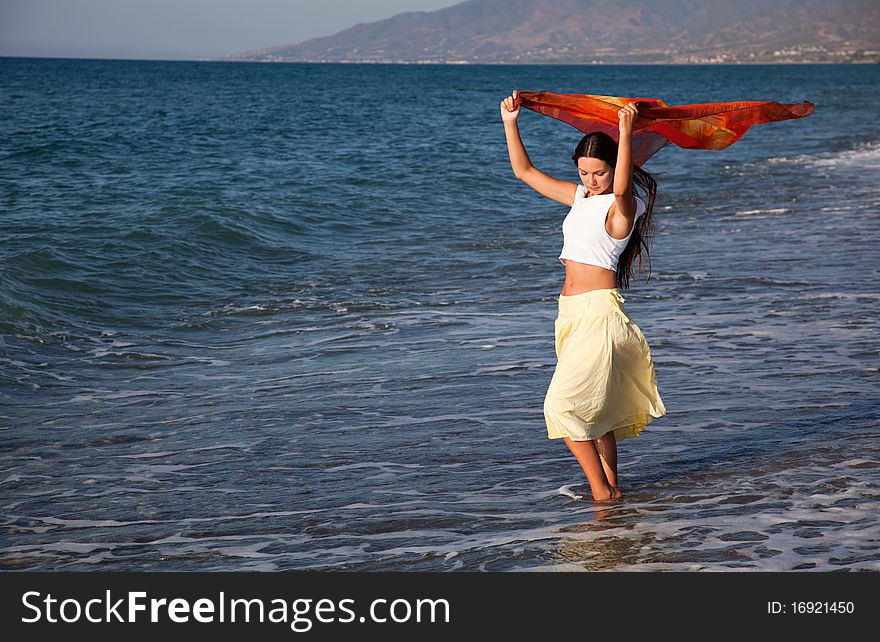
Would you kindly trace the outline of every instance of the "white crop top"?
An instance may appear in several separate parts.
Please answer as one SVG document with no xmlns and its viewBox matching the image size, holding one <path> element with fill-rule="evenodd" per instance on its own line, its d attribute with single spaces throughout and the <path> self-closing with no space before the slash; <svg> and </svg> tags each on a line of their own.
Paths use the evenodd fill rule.
<svg viewBox="0 0 880 642">
<path fill-rule="evenodd" d="M 564 259 L 596 265 L 616 272 L 619 257 L 625 248 L 632 234 L 632 229 L 625 239 L 618 240 L 609 235 L 605 227 L 606 216 L 615 198 L 613 193 L 584 197 L 584 185 L 579 185 L 576 191 L 574 204 L 562 224 L 564 243 L 559 259 L 564 265 Z M 646 204 L 641 198 L 636 197 L 636 213 L 633 225 L 633 230 L 638 219 L 646 210 Z"/>
</svg>

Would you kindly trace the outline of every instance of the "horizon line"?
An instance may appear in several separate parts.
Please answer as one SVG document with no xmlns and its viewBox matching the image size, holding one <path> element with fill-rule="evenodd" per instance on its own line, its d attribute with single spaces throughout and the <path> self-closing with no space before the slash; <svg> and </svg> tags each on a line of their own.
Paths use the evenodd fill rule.
<svg viewBox="0 0 880 642">
<path fill-rule="evenodd" d="M 475 62 L 458 60 L 442 62 L 372 61 L 290 61 L 268 60 L 232 60 L 217 58 L 141 58 L 73 56 L 41 56 L 0 54 L 0 59 L 56 60 L 120 62 L 186 62 L 236 64 L 278 65 L 293 64 L 334 65 L 386 65 L 429 66 L 579 66 L 657 66 L 661 65 L 674 66 L 719 66 L 723 65 L 738 66 L 826 65 L 831 66 L 880 64 L 880 62 L 871 60 L 860 61 L 822 62 L 790 61 L 766 62 L 731 61 L 705 62 L 670 62 L 666 61 L 618 62 L 594 61 L 582 62 Z"/>
</svg>

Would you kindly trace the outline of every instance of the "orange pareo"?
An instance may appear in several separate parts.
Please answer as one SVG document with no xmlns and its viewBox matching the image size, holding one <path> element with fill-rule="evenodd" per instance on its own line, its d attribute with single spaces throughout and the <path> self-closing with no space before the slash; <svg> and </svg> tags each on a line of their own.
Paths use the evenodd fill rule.
<svg viewBox="0 0 880 642">
<path fill-rule="evenodd" d="M 618 110 L 626 104 L 635 103 L 639 113 L 633 125 L 632 144 L 633 162 L 640 166 L 658 151 L 671 142 L 683 148 L 721 150 L 739 140 L 752 125 L 805 117 L 814 112 L 814 105 L 808 101 L 792 104 L 751 101 L 696 104 L 670 106 L 657 98 L 631 98 L 611 96 L 576 94 L 559 94 L 545 91 L 535 92 L 523 91 L 518 94 L 519 102 L 523 107 L 565 122 L 586 134 L 597 131 L 603 132 L 618 140 Z"/>
</svg>

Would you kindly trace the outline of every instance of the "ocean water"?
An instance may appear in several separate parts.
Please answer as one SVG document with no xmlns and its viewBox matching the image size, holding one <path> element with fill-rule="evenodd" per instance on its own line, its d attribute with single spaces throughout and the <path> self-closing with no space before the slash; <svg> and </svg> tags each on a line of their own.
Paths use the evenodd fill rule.
<svg viewBox="0 0 880 642">
<path fill-rule="evenodd" d="M 880 304 L 880 115 L 878 66 L 412 66 L 248 64 L 0 59 L 0 568 L 8 570 L 113 570 L 626 571 L 880 570 L 880 427 L 878 336 Z M 553 323 L 565 268 L 557 260 L 566 208 L 533 192 L 511 174 L 497 103 L 513 89 L 660 97 L 671 104 L 731 100 L 813 101 L 817 111 L 806 119 L 756 126 L 727 151 L 688 151 L 668 146 L 646 165 L 660 181 L 650 280 L 633 281 L 624 305 L 648 338 L 668 415 L 619 448 L 622 501 L 601 507 L 583 499 L 587 481 L 563 443 L 547 440 L 541 404 L 554 367 Z M 569 157 L 581 134 L 565 124 L 523 110 L 521 132 L 534 164 L 559 178 L 578 181 Z"/>
</svg>

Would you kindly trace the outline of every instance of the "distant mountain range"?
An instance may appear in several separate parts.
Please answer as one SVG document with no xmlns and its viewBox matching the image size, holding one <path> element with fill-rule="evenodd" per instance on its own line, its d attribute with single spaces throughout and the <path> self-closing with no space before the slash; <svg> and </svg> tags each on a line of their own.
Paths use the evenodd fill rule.
<svg viewBox="0 0 880 642">
<path fill-rule="evenodd" d="M 874 0 L 614 0 L 470 0 L 433 12 L 405 12 L 381 21 L 356 25 L 337 34 L 294 44 L 226 56 L 223 60 L 285 62 L 470 63 L 629 63 L 880 62 L 880 2 Z"/>
</svg>

